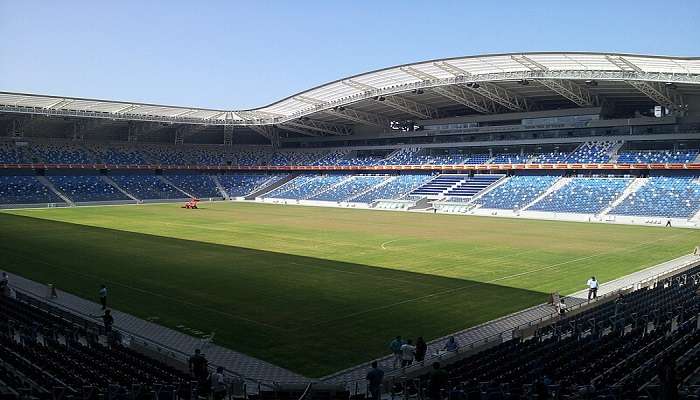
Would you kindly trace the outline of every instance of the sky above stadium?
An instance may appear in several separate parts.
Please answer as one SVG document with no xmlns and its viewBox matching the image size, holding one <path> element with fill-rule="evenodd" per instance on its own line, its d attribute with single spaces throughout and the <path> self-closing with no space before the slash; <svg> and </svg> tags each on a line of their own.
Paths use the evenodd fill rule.
<svg viewBox="0 0 700 400">
<path fill-rule="evenodd" d="M 263 106 L 303 90 L 347 76 L 394 65 L 438 58 L 492 53 L 538 51 L 594 51 L 686 56 L 700 56 L 700 1 L 627 1 L 383 1 L 379 0 L 323 1 L 163 1 L 124 0 L 117 2 L 95 1 L 66 1 L 0 0 L 0 91 L 10 91 L 213 108 L 239 109 Z"/>
</svg>

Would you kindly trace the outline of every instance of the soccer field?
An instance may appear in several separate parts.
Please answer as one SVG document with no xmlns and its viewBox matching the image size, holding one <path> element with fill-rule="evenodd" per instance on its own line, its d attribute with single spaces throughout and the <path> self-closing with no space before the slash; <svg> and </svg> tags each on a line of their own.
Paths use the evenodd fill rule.
<svg viewBox="0 0 700 400">
<path fill-rule="evenodd" d="M 387 344 L 394 335 L 432 339 L 546 301 L 549 292 L 570 293 L 582 289 L 590 274 L 605 282 L 690 252 L 700 241 L 700 230 L 576 223 L 361 210 L 221 202 L 203 204 L 200 210 L 182 210 L 179 204 L 28 210 L 0 212 L 0 268 L 42 282 L 52 282 L 62 289 L 94 300 L 99 284 L 108 284 L 113 307 L 145 318 L 158 317 L 158 323 L 171 327 L 185 326 L 207 332 L 215 331 L 218 343 L 315 378 L 387 353 Z"/>
</svg>

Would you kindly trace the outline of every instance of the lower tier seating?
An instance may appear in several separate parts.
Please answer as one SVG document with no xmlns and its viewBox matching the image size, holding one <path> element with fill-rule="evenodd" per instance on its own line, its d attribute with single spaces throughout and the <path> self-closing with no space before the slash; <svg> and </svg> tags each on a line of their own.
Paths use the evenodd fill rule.
<svg viewBox="0 0 700 400">
<path fill-rule="evenodd" d="M 163 199 L 177 199 L 186 198 L 186 195 L 171 185 L 166 183 L 158 177 L 153 175 L 142 175 L 134 174 L 132 175 L 111 175 L 110 178 L 123 189 L 135 197 L 140 200 Z"/>
<path fill-rule="evenodd" d="M 690 218 L 700 210 L 700 184 L 695 177 L 665 177 L 658 176 L 649 178 L 648 182 L 611 210 L 610 214 L 625 215 L 636 215 L 683 218 Z"/>
<path fill-rule="evenodd" d="M 252 193 L 257 190 L 287 176 L 283 174 L 276 175 L 262 174 L 224 174 L 216 176 L 224 190 L 228 195 L 230 197 L 242 197 Z"/>
<path fill-rule="evenodd" d="M 35 176 L 6 176 L 0 175 L 0 204 L 32 204 L 63 203 L 62 199 L 40 182 L 39 182 Z"/>
<path fill-rule="evenodd" d="M 620 196 L 627 186 L 631 183 L 632 179 L 624 178 L 574 178 L 567 184 L 543 198 L 528 209 L 529 210 L 572 213 L 586 213 L 595 214 L 601 212 Z"/>
<path fill-rule="evenodd" d="M 521 176 L 512 176 L 504 183 L 496 187 L 476 200 L 477 204 L 484 208 L 513 210 L 520 209 L 534 200 L 543 193 L 560 178 L 557 176 L 532 176 L 525 175 Z"/>
<path fill-rule="evenodd" d="M 103 201 L 128 200 L 129 198 L 113 186 L 109 184 L 99 176 L 78 176 L 71 175 L 67 176 L 47 176 L 47 178 L 53 185 L 70 199 L 75 202 L 90 202 Z"/>
<path fill-rule="evenodd" d="M 165 175 L 165 178 L 178 188 L 187 193 L 195 197 L 202 198 L 219 198 L 223 197 L 212 178 L 208 175 L 198 174 L 200 175 Z"/>
</svg>

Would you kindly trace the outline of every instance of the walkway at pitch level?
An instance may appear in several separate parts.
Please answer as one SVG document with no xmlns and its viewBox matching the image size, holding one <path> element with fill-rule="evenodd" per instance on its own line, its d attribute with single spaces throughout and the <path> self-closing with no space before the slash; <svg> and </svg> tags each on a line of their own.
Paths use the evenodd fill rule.
<svg viewBox="0 0 700 400">
<path fill-rule="evenodd" d="M 486 339 L 493 340 L 499 339 L 499 335 L 503 338 L 511 338 L 513 330 L 530 322 L 549 318 L 557 312 L 553 306 L 546 304 L 541 304 L 465 330 L 435 340 L 428 343 L 428 355 L 434 354 L 443 349 L 449 336 L 454 336 L 462 347 L 473 344 L 477 346 L 483 344 Z M 679 270 L 700 264 L 700 257 L 692 255 L 686 255 L 600 285 L 598 296 L 634 286 L 639 283 Z M 366 363 L 338 372 L 321 379 L 326 382 L 357 382 L 360 390 L 364 390 L 364 379 L 369 367 Z M 565 301 L 569 307 L 583 303 L 587 301 L 588 289 L 567 296 Z M 381 368 L 392 375 L 401 373 L 393 367 L 393 356 L 386 356 L 377 360 Z M 425 366 L 435 361 L 439 361 L 439 358 L 426 356 Z M 387 337 L 387 348 L 389 341 L 393 338 Z"/>
<path fill-rule="evenodd" d="M 247 378 L 265 382 L 298 382 L 309 381 L 308 378 L 272 364 L 214 344 L 205 343 L 200 339 L 162 326 L 113 309 L 112 313 L 115 320 L 115 327 L 123 331 L 138 335 L 162 346 L 186 356 L 193 354 L 195 349 L 201 348 L 211 364 L 224 367 L 232 371 L 239 373 Z M 101 306 L 96 303 L 58 290 L 58 298 L 51 300 L 51 303 L 79 315 L 96 317 L 102 315 Z M 45 299 L 47 292 L 47 286 L 16 275 L 10 274 L 11 286 Z"/>
</svg>

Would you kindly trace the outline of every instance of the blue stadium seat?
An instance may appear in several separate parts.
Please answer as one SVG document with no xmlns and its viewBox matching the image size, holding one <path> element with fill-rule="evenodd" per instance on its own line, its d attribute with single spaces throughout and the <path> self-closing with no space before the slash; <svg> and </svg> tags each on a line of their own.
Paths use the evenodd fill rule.
<svg viewBox="0 0 700 400">
<path fill-rule="evenodd" d="M 0 204 L 35 204 L 58 203 L 63 203 L 63 201 L 38 180 L 35 176 L 8 176 L 0 175 Z"/>
<path fill-rule="evenodd" d="M 656 176 L 650 178 L 646 183 L 611 210 L 610 214 L 627 215 L 685 218 L 690 218 L 700 210 L 700 185 L 695 177 L 689 176 L 667 177 Z"/>
<path fill-rule="evenodd" d="M 551 193 L 527 209 L 530 210 L 575 213 L 598 213 L 610 205 L 615 199 L 619 197 L 632 180 L 627 178 L 573 178 L 569 183 Z"/>
<path fill-rule="evenodd" d="M 129 198 L 113 186 L 104 181 L 100 176 L 88 175 L 82 176 L 67 175 L 69 176 L 48 176 L 46 177 L 53 185 L 70 199 L 75 202 L 109 201 L 118 200 L 129 200 Z"/>
<path fill-rule="evenodd" d="M 556 182 L 559 178 L 558 176 L 532 176 L 525 175 L 521 176 L 512 176 L 504 183 L 485 194 L 475 201 L 484 208 L 513 210 L 521 208 L 528 204 L 544 193 L 548 188 Z"/>
</svg>

